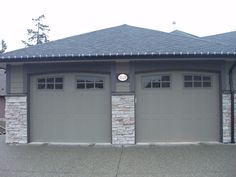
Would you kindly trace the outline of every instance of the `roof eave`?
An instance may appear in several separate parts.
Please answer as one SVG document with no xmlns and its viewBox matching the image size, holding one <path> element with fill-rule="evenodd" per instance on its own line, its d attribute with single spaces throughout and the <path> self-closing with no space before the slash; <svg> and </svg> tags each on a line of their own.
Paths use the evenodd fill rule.
<svg viewBox="0 0 236 177">
<path fill-rule="evenodd" d="M 8 57 L 0 57 L 0 63 L 7 63 L 18 62 L 16 63 L 25 62 L 23 63 L 32 62 L 53 62 L 66 61 L 64 62 L 71 61 L 111 61 L 119 59 L 120 60 L 124 59 L 127 60 L 141 60 L 145 59 L 145 60 L 149 59 L 162 60 L 184 60 L 188 58 L 189 59 L 206 60 L 206 58 L 219 60 L 226 59 L 230 59 L 235 60 L 236 54 L 235 52 L 231 53 L 230 52 L 224 53 L 211 52 L 205 53 L 171 53 L 165 52 L 167 53 L 159 53 L 153 54 L 155 53 L 147 54 L 130 54 L 104 55 L 106 54 L 98 55 L 62 55 L 56 56 L 52 55 L 44 56 L 37 56 L 15 57 L 17 56 L 12 57 L 6 56 Z"/>
</svg>

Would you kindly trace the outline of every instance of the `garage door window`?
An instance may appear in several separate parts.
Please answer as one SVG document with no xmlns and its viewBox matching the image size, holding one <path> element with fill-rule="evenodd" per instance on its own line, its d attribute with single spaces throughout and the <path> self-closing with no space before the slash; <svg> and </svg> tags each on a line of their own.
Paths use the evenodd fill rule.
<svg viewBox="0 0 236 177">
<path fill-rule="evenodd" d="M 184 87 L 187 88 L 208 88 L 212 86 L 212 81 L 211 76 L 201 75 L 195 75 L 187 74 L 189 75 L 184 75 Z"/>
<path fill-rule="evenodd" d="M 104 79 L 103 77 L 91 76 L 78 76 L 76 80 L 77 89 L 103 89 L 104 87 Z"/>
<path fill-rule="evenodd" d="M 42 77 L 44 78 L 39 78 L 37 81 L 37 88 L 40 90 L 46 90 L 44 89 L 50 90 L 54 90 L 54 89 L 58 90 L 63 89 L 63 78 L 61 77 Z"/>
<path fill-rule="evenodd" d="M 170 79 L 170 75 L 152 75 L 150 76 L 146 76 L 142 78 L 142 82 L 143 88 L 170 88 L 171 83 Z"/>
</svg>

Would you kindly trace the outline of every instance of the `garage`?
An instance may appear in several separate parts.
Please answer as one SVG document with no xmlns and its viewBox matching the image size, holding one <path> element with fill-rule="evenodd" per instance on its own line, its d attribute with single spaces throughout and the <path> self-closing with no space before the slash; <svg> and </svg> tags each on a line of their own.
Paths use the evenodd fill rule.
<svg viewBox="0 0 236 177">
<path fill-rule="evenodd" d="M 30 77 L 30 142 L 65 142 L 69 143 L 73 142 L 80 143 L 111 143 L 111 135 L 110 104 L 110 89 L 109 76 L 105 75 L 73 73 L 61 73 L 59 74 L 36 75 Z"/>
<path fill-rule="evenodd" d="M 136 95 L 137 99 L 136 108 L 136 142 L 140 143 L 151 142 L 189 142 L 220 141 L 220 133 L 219 88 L 219 79 L 218 74 L 214 73 L 200 72 L 194 72 L 173 71 L 169 72 L 163 72 L 143 74 L 138 74 L 136 77 Z"/>
</svg>

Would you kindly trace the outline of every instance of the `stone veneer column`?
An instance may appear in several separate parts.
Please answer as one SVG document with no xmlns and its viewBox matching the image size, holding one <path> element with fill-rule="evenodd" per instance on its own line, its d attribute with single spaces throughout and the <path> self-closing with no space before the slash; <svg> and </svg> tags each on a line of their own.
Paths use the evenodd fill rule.
<svg viewBox="0 0 236 177">
<path fill-rule="evenodd" d="M 222 115 L 223 119 L 222 123 L 223 129 L 223 133 L 222 137 L 223 139 L 223 143 L 230 143 L 231 141 L 231 94 L 227 93 L 223 93 L 222 98 Z"/>
<path fill-rule="evenodd" d="M 135 130 L 134 101 L 134 95 L 114 95 L 116 96 L 112 96 L 112 144 L 135 144 Z"/>
<path fill-rule="evenodd" d="M 27 143 L 27 97 L 25 96 L 8 96 L 10 97 L 6 97 L 5 118 L 6 116 L 6 143 Z"/>
</svg>

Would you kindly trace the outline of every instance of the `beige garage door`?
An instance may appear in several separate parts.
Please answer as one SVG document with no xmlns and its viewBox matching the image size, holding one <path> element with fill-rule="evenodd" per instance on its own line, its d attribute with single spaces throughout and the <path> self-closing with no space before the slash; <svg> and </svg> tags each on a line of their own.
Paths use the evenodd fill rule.
<svg viewBox="0 0 236 177">
<path fill-rule="evenodd" d="M 68 142 L 91 143 L 109 143 L 111 139 L 110 104 L 110 90 L 109 77 L 105 75 L 82 74 L 78 73 L 62 73 L 64 74 L 43 75 L 31 77 L 30 94 L 30 136 L 31 142 Z"/>
<path fill-rule="evenodd" d="M 196 72 L 165 72 L 161 73 L 139 74 L 136 79 L 136 94 L 137 98 L 136 119 L 136 142 L 181 142 L 185 141 L 189 142 L 198 141 L 219 141 L 220 137 L 220 129 L 219 100 L 219 79 L 217 74 Z"/>
</svg>

